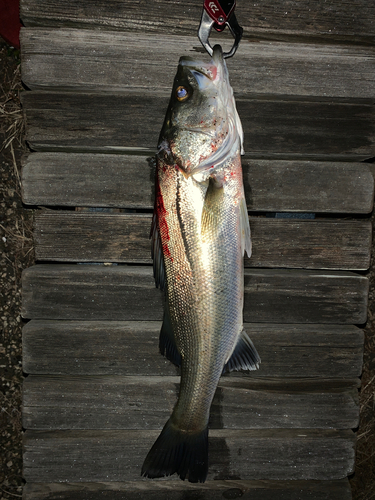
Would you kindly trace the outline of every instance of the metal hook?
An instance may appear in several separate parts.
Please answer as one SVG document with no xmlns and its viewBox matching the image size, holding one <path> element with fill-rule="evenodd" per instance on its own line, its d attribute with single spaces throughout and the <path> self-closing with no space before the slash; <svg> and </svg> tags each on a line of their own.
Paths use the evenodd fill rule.
<svg viewBox="0 0 375 500">
<path fill-rule="evenodd" d="M 205 1 L 205 2 L 200 25 L 198 31 L 198 37 L 204 47 L 211 57 L 213 53 L 213 49 L 210 44 L 209 39 L 210 34 L 213 26 L 218 31 L 222 31 L 227 25 L 234 39 L 234 43 L 230 51 L 223 53 L 223 57 L 226 58 L 232 57 L 235 53 L 237 49 L 243 33 L 243 28 L 239 26 L 235 15 L 233 11 L 235 5 L 235 1 L 228 16 L 219 8 L 217 2 L 209 1 L 211 2 Z M 210 11 L 206 10 L 210 7 Z"/>
</svg>

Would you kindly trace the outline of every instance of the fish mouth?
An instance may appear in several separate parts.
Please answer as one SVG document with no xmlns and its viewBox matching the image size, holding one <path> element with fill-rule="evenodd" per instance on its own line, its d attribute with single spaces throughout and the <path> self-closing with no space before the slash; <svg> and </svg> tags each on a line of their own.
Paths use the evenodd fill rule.
<svg viewBox="0 0 375 500">
<path fill-rule="evenodd" d="M 196 79 L 199 86 L 202 88 L 206 87 L 208 83 L 204 83 L 207 77 L 211 82 L 215 82 L 219 79 L 222 79 L 226 72 L 226 65 L 223 56 L 223 52 L 220 45 L 215 45 L 213 49 L 213 54 L 210 62 L 198 61 L 190 56 L 182 56 L 179 61 L 179 65 L 183 66 L 190 70 Z"/>
</svg>

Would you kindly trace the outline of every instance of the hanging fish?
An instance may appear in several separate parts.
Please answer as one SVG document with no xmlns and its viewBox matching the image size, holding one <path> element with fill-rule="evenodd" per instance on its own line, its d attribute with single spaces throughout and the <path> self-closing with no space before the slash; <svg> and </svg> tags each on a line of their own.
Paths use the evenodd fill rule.
<svg viewBox="0 0 375 500">
<path fill-rule="evenodd" d="M 204 482 L 207 476 L 208 464 L 208 424 L 211 404 L 221 375 L 224 371 L 257 369 L 260 362 L 259 355 L 243 328 L 243 300 L 244 294 L 243 257 L 245 250 L 250 257 L 251 251 L 250 229 L 244 193 L 240 158 L 243 134 L 221 48 L 215 45 L 211 62 L 205 64 L 187 56 L 180 59 L 169 105 L 160 136 L 157 157 L 156 196 L 152 230 L 152 246 L 156 285 L 165 290 L 166 304 L 163 323 L 160 335 L 160 351 L 181 369 L 181 382 L 178 400 L 172 414 L 146 458 L 142 470 L 142 475 L 152 478 L 167 476 L 175 473 L 191 482 Z"/>
</svg>

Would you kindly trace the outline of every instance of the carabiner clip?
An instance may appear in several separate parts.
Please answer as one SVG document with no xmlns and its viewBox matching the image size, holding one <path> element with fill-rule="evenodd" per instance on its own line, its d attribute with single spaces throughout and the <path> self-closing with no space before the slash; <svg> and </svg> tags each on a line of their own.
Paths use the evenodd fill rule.
<svg viewBox="0 0 375 500">
<path fill-rule="evenodd" d="M 234 38 L 234 44 L 229 52 L 223 53 L 223 57 L 226 58 L 232 57 L 235 53 L 237 49 L 243 33 L 243 28 L 239 26 L 234 13 L 235 4 L 236 4 L 235 0 L 204 0 L 204 6 L 201 21 L 198 32 L 198 37 L 204 47 L 211 57 L 213 53 L 213 50 L 209 42 L 209 37 L 213 26 L 218 32 L 223 31 L 227 25 Z"/>
</svg>

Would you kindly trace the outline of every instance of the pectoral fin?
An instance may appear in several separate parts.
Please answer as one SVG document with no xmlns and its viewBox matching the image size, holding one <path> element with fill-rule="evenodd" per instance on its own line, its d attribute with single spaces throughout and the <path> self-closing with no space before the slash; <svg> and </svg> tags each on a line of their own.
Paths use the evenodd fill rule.
<svg viewBox="0 0 375 500">
<path fill-rule="evenodd" d="M 231 356 L 225 365 L 222 373 L 242 370 L 255 370 L 259 368 L 259 364 L 261 361 L 258 353 L 250 338 L 244 330 L 242 330 L 236 346 Z"/>
<path fill-rule="evenodd" d="M 211 177 L 208 181 L 202 212 L 201 227 L 201 234 L 204 241 L 209 240 L 210 242 L 214 238 L 218 237 L 220 229 L 220 210 L 224 200 L 224 193 L 223 186 L 217 183 L 215 179 Z"/>
</svg>

